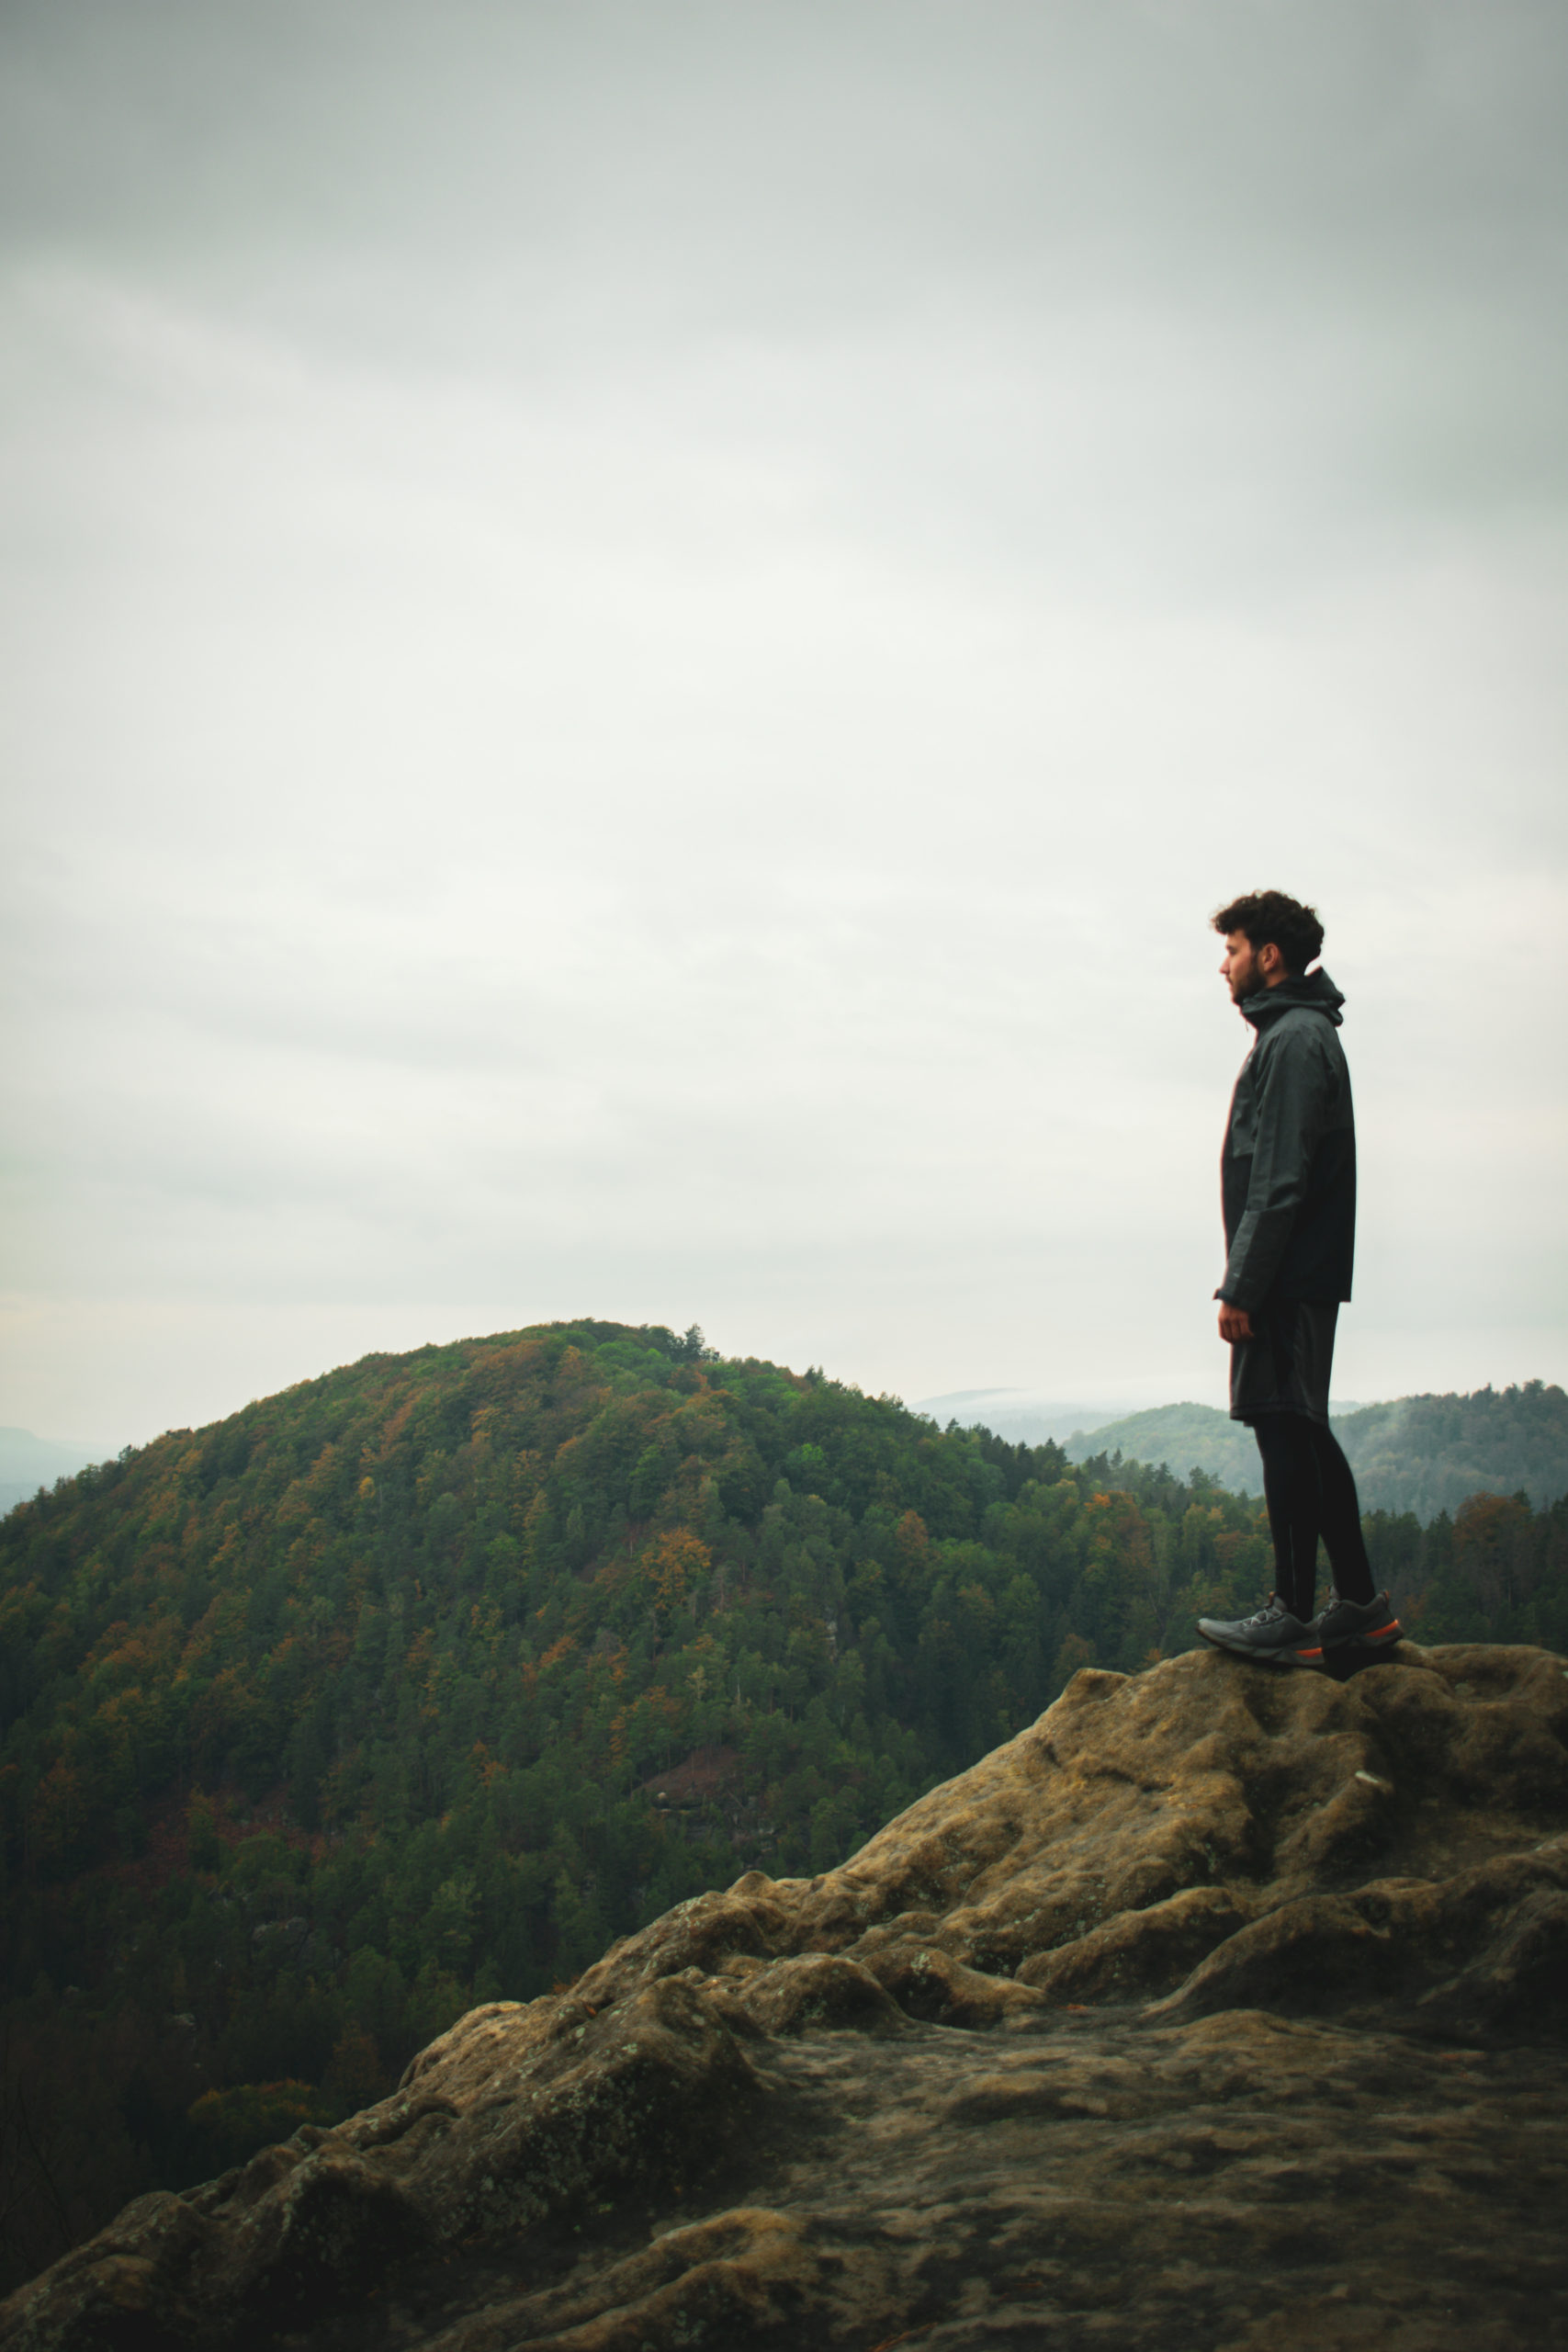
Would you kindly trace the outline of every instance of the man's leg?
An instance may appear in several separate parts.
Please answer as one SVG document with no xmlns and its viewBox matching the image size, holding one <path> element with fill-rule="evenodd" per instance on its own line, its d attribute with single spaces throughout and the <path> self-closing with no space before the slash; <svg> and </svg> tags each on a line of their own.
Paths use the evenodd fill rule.
<svg viewBox="0 0 1568 2352">
<path fill-rule="evenodd" d="M 1359 1500 L 1353 1473 L 1340 1445 L 1329 1428 L 1307 1423 L 1319 1496 L 1319 1523 L 1331 1566 L 1334 1587 L 1342 1599 L 1362 1605 L 1371 1602 L 1376 1589 L 1362 1532 Z"/>
<path fill-rule="evenodd" d="M 1314 1464 L 1321 1497 L 1321 1523 L 1333 1573 L 1333 1590 L 1315 1627 L 1322 1648 L 1330 1652 L 1348 1647 L 1371 1650 L 1393 1647 L 1403 1632 L 1387 1593 L 1376 1590 L 1361 1530 L 1359 1501 L 1352 1470 L 1331 1430 L 1314 1424 L 1312 1432 Z"/>
<path fill-rule="evenodd" d="M 1231 1415 L 1253 1427 L 1263 1463 L 1264 1485 L 1275 1555 L 1275 1597 L 1249 1618 L 1234 1621 L 1200 1617 L 1197 1630 L 1216 1646 L 1264 1662 L 1294 1667 L 1316 1667 L 1322 1664 L 1322 1645 L 1311 1619 L 1318 1532 L 1316 1476 L 1302 1407 L 1306 1401 L 1297 1363 L 1304 1308 L 1288 1304 L 1252 1314 L 1253 1336 L 1232 1343 Z"/>
<path fill-rule="evenodd" d="M 1316 1577 L 1316 1556 L 1320 1525 L 1320 1482 L 1315 1455 L 1314 1425 L 1303 1414 L 1277 1410 L 1258 1414 L 1252 1425 L 1261 1458 L 1266 1504 L 1276 1562 L 1275 1589 L 1281 1602 L 1303 1625 L 1313 1618 Z"/>
</svg>

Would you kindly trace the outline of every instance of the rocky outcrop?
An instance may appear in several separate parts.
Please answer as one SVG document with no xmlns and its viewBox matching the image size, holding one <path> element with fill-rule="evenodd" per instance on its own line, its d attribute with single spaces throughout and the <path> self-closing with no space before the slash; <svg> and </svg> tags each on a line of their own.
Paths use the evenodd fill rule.
<svg viewBox="0 0 1568 2352">
<path fill-rule="evenodd" d="M 1036 1725 L 903 1814 L 842 1868 L 808 1882 L 748 1877 L 678 1908 L 612 1951 L 563 1996 L 476 2009 L 417 2058 L 396 2096 L 331 2132 L 309 2130 L 197 2192 L 144 2198 L 0 2311 L 4 2352 L 406 2345 L 437 2352 L 643 2352 L 678 2346 L 1152 2346 L 1472 2347 L 1568 2340 L 1568 2265 L 1562 2251 L 1568 2011 L 1568 1666 L 1540 1650 L 1409 1646 L 1345 1679 L 1276 1674 L 1207 1652 L 1130 1678 L 1085 1670 Z"/>
</svg>

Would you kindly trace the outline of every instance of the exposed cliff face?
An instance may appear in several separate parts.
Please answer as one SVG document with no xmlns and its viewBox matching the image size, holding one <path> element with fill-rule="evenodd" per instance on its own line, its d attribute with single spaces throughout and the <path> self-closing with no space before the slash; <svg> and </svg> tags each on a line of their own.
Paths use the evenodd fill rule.
<svg viewBox="0 0 1568 2352">
<path fill-rule="evenodd" d="M 1540 1650 L 1409 1647 L 1343 1682 L 1191 1654 L 1134 1679 L 1086 1671 L 1032 1728 L 901 1815 L 844 1867 L 810 1882 L 748 1878 L 677 1909 L 613 1951 L 562 1997 L 475 2010 L 417 2058 L 397 2096 L 330 2132 L 308 2132 L 198 2192 L 145 2198 L 0 2312 L 5 2352 L 86 2352 L 86 2346 L 420 2346 L 431 2352 L 633 2352 L 679 2345 L 1008 2346 L 1516 2346 L 1568 2324 L 1568 2267 L 1561 2250 L 1568 2017 L 1568 1667 Z"/>
</svg>

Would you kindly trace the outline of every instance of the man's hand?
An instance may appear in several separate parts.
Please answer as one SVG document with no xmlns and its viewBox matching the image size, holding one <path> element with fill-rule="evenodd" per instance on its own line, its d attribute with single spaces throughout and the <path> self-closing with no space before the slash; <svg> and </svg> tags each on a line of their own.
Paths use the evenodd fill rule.
<svg viewBox="0 0 1568 2352">
<path fill-rule="evenodd" d="M 1218 1320 L 1219 1335 L 1224 1341 L 1231 1344 L 1255 1337 L 1248 1311 L 1227 1302 L 1222 1302 Z"/>
</svg>

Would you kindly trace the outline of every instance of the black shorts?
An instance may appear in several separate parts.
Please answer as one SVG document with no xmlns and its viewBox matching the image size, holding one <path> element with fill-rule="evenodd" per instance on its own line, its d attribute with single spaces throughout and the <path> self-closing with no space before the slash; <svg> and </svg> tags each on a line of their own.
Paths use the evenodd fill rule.
<svg viewBox="0 0 1568 2352">
<path fill-rule="evenodd" d="M 1330 1377 L 1338 1305 L 1289 1301 L 1273 1303 L 1251 1311 L 1254 1338 L 1231 1343 L 1230 1417 L 1247 1423 L 1261 1414 L 1288 1410 L 1327 1427 Z"/>
</svg>

